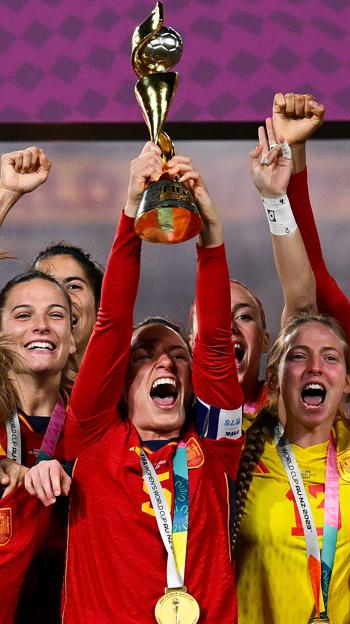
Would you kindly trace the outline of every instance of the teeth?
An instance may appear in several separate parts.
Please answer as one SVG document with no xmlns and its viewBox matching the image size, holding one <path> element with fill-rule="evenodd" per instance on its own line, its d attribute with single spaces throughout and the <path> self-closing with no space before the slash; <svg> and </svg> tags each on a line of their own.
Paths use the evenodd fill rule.
<svg viewBox="0 0 350 624">
<path fill-rule="evenodd" d="M 324 391 L 324 386 L 320 384 L 314 383 L 309 383 L 311 384 L 307 384 L 304 388 L 304 392 L 306 390 L 312 389 L 310 390 L 319 390 Z"/>
<path fill-rule="evenodd" d="M 26 347 L 26 349 L 31 350 L 37 349 L 48 350 L 52 351 L 54 348 L 54 347 L 51 343 L 47 342 L 37 341 L 38 342 L 33 342 L 29 343 Z"/>
<path fill-rule="evenodd" d="M 167 384 L 176 387 L 176 383 L 174 379 L 173 378 L 169 378 L 163 377 L 165 378 L 160 378 L 155 380 L 152 385 L 152 391 L 160 385 Z"/>
<path fill-rule="evenodd" d="M 234 342 L 234 348 L 243 349 L 243 347 L 241 343 L 239 342 Z"/>
</svg>

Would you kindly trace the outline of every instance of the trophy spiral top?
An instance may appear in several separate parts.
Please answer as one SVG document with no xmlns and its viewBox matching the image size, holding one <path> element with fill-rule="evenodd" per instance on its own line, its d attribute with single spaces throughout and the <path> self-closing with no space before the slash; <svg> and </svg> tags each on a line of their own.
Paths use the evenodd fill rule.
<svg viewBox="0 0 350 624">
<path fill-rule="evenodd" d="M 161 3 L 157 2 L 156 6 L 150 16 L 135 29 L 132 40 L 132 61 L 133 67 L 138 76 L 142 77 L 149 74 L 165 72 L 174 66 L 180 60 L 183 50 L 183 42 L 181 36 L 173 29 L 169 27 L 163 26 L 163 8 Z"/>
</svg>

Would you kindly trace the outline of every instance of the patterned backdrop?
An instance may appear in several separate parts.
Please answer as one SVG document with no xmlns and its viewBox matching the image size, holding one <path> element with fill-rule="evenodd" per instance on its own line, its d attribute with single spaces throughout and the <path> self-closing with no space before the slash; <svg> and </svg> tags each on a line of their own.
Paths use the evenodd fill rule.
<svg viewBox="0 0 350 624">
<path fill-rule="evenodd" d="M 181 80 L 169 118 L 173 121 L 255 121 L 268 113 L 274 90 L 312 92 L 328 106 L 327 119 L 349 120 L 350 102 L 350 1 L 343 0 L 164 0 L 166 23 L 179 31 L 184 38 L 185 46 L 183 58 L 177 67 Z M 132 94 L 135 79 L 130 62 L 130 41 L 133 30 L 150 12 L 155 4 L 152 0 L 1 0 L 0 50 L 1 56 L 0 84 L 1 88 L 0 122 L 120 122 L 141 121 L 141 113 Z"/>
</svg>

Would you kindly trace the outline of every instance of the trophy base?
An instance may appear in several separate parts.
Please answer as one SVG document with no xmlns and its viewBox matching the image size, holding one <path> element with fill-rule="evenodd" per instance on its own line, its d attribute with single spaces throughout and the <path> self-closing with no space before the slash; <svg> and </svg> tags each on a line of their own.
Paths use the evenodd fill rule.
<svg viewBox="0 0 350 624">
<path fill-rule="evenodd" d="M 173 179 L 162 179 L 157 182 L 151 182 L 144 192 L 136 217 L 134 228 L 139 237 L 149 242 L 171 244 L 183 242 L 192 238 L 199 234 L 202 228 L 202 221 L 191 191 L 185 184 Z"/>
</svg>

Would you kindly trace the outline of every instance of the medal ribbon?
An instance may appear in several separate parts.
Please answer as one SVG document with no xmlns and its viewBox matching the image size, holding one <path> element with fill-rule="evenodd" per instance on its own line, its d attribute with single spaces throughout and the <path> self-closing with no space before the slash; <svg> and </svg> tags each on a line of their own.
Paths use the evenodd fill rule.
<svg viewBox="0 0 350 624">
<path fill-rule="evenodd" d="M 325 487 L 324 516 L 323 544 L 321 557 L 316 528 L 311 508 L 301 474 L 291 444 L 283 433 L 283 428 L 280 423 L 276 428 L 274 436 L 277 450 L 287 475 L 300 516 L 305 536 L 308 567 L 315 604 L 317 617 L 327 618 L 328 593 L 335 555 L 338 528 L 339 512 L 339 483 L 336 451 L 333 436 L 330 437 L 327 453 Z"/>
<path fill-rule="evenodd" d="M 42 442 L 36 462 L 37 464 L 42 460 L 47 460 L 53 457 L 59 438 L 65 422 L 66 410 L 62 396 L 59 395 Z M 21 464 L 21 438 L 19 417 L 17 411 L 11 415 L 6 424 L 7 436 L 7 456 Z"/>
<path fill-rule="evenodd" d="M 18 463 L 21 463 L 21 439 L 19 418 L 16 410 L 13 413 L 6 422 L 7 444 L 7 457 L 13 460 Z"/>
<path fill-rule="evenodd" d="M 185 442 L 179 441 L 173 461 L 174 477 L 174 493 L 175 497 L 174 508 L 174 516 L 173 521 L 160 481 L 152 464 L 143 449 L 140 449 L 140 458 L 143 476 L 146 485 L 151 499 L 161 537 L 168 554 L 167 569 L 167 588 L 179 588 L 184 586 L 184 577 L 186 558 L 188 528 L 189 506 L 188 465 Z"/>
</svg>

